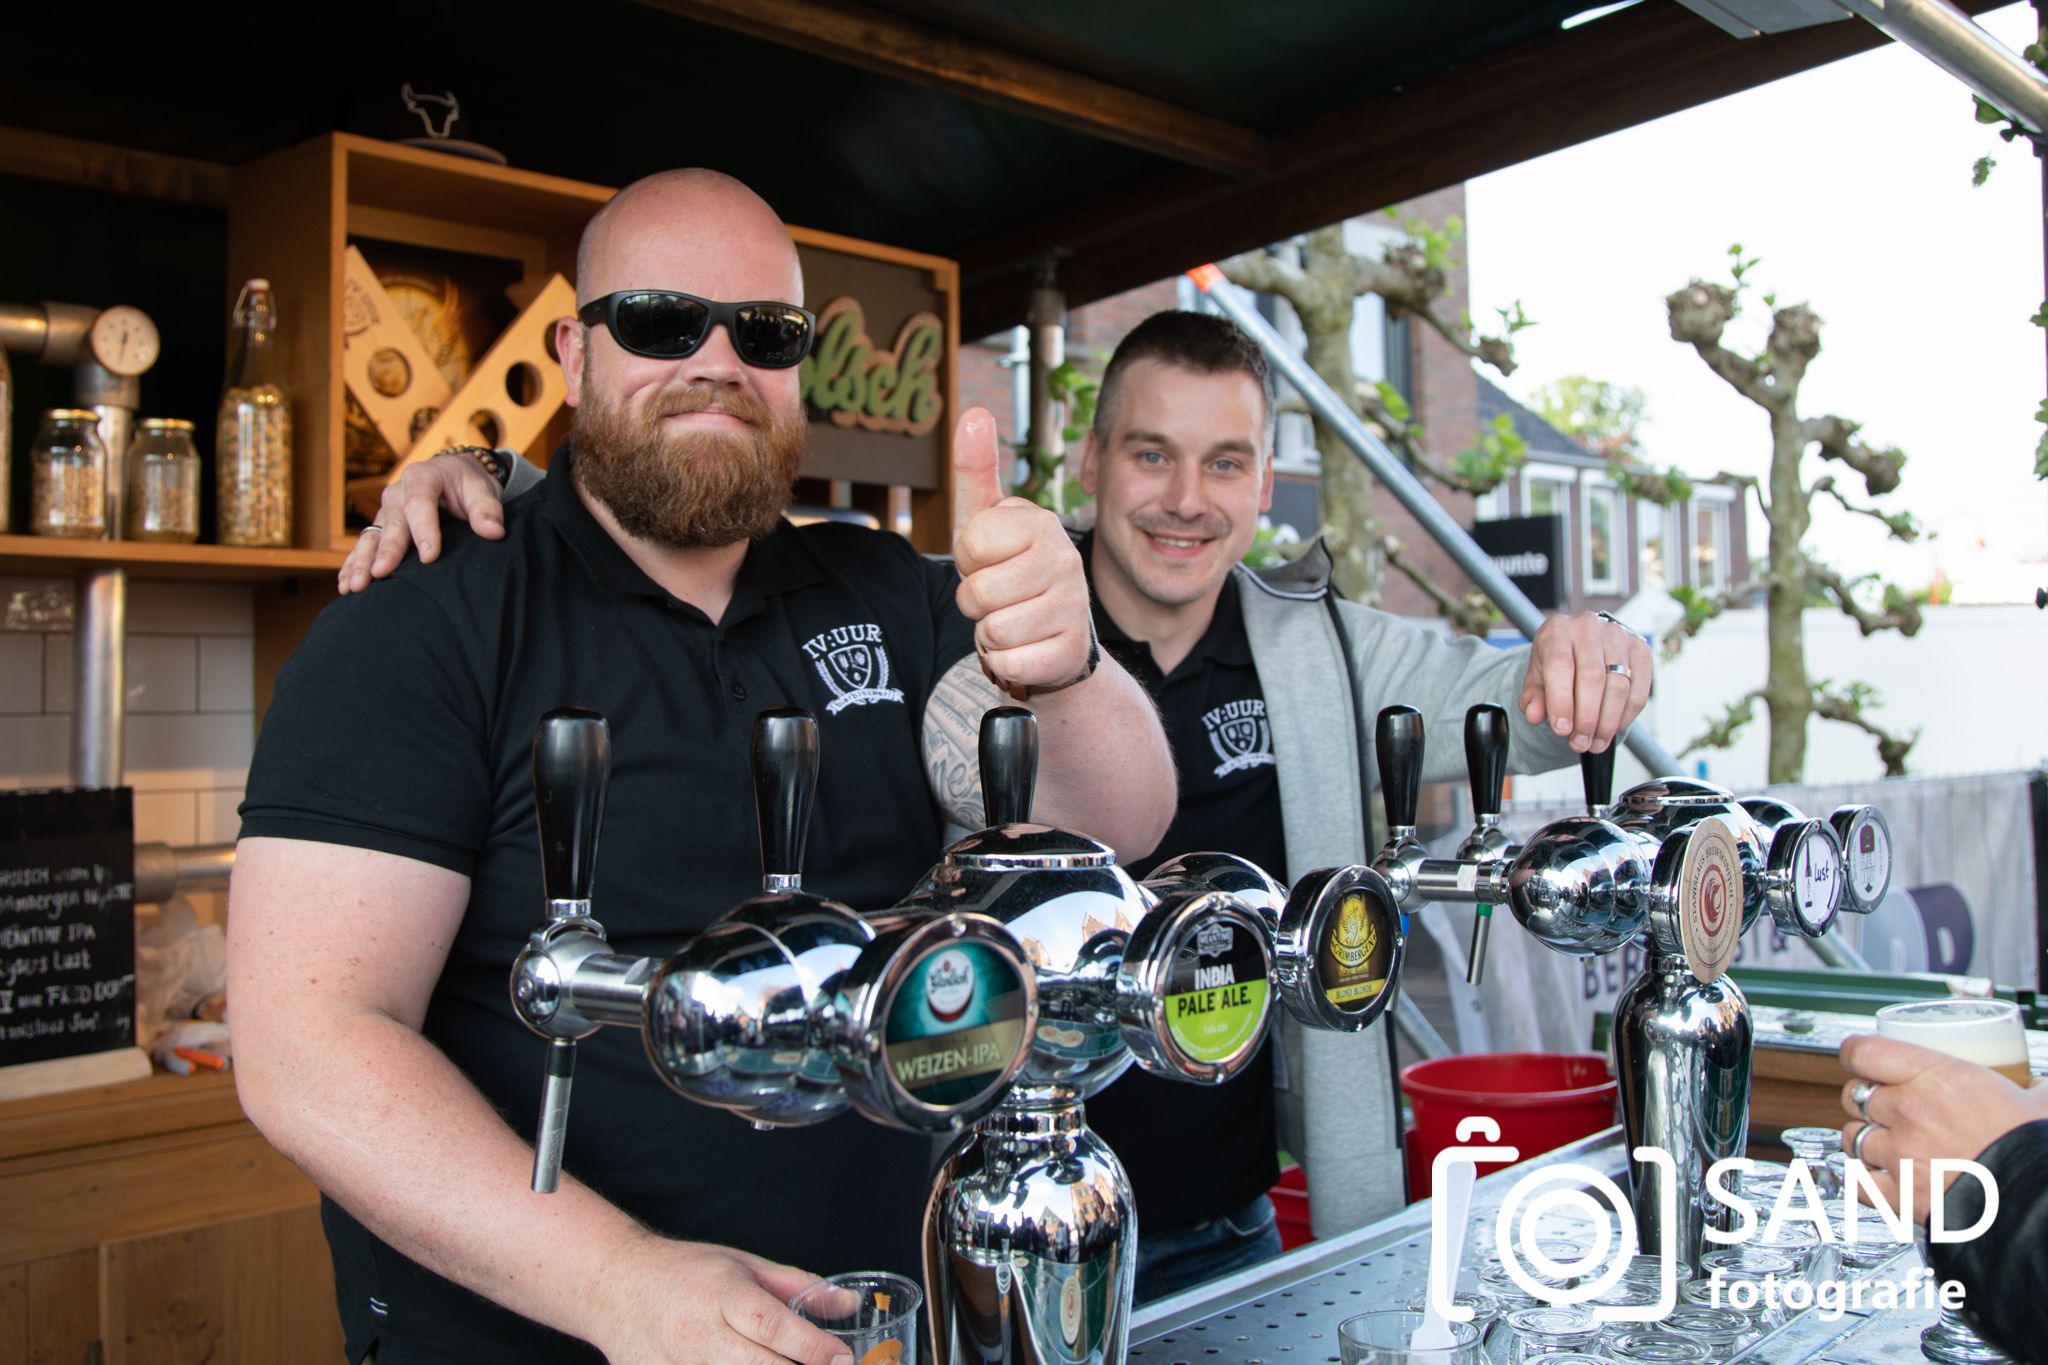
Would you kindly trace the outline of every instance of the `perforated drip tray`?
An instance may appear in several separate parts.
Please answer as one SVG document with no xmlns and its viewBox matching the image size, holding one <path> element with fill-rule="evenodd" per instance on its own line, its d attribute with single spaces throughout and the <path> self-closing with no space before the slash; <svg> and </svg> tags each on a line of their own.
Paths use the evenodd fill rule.
<svg viewBox="0 0 2048 1365">
<path fill-rule="evenodd" d="M 1424 1201 L 1372 1226 L 1307 1246 L 1248 1271 L 1145 1306 L 1135 1313 L 1128 1360 L 1146 1365 L 1297 1365 L 1339 1361 L 1337 1325 L 1356 1313 L 1404 1307 L 1427 1288 L 1431 1206 Z M 1811 1310 L 1744 1348 L 1729 1365 L 1861 1365 L 1866 1362 L 1912 1365 L 1920 1360 L 1919 1332 L 1935 1320 L 1931 1309 L 1894 1309 L 1883 1311 L 1851 1311 L 1831 1320 Z M 1619 1181 L 1626 1165 L 1616 1129 L 1480 1180 L 1471 1201 L 1473 1226 L 1490 1227 L 1513 1184 L 1533 1169 L 1572 1161 Z M 1903 1284 L 1919 1265 L 1918 1253 L 1907 1247 L 1875 1270 L 1845 1272 L 1848 1279 Z M 1543 1219 L 1544 1234 L 1586 1236 L 1592 1225 L 1568 1214 Z"/>
<path fill-rule="evenodd" d="M 1427 1239 L 1414 1255 L 1405 1248 L 1386 1250 L 1310 1277 L 1202 1319 L 1167 1331 L 1131 1348 L 1129 1360 L 1197 1365 L 1224 1361 L 1253 1365 L 1282 1361 L 1337 1361 L 1336 1326 L 1345 1318 L 1378 1308 L 1402 1307 L 1425 1287 Z"/>
</svg>

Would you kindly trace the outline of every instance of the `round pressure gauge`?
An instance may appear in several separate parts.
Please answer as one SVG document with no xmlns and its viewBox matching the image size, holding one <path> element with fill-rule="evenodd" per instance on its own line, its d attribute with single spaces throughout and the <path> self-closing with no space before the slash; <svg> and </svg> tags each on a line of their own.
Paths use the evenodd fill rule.
<svg viewBox="0 0 2048 1365">
<path fill-rule="evenodd" d="M 92 324 L 89 335 L 90 348 L 95 359 L 111 373 L 126 377 L 138 376 L 150 369 L 160 355 L 160 338 L 156 326 L 146 314 L 134 307 L 123 305 L 102 310 Z"/>
<path fill-rule="evenodd" d="M 1871 913 L 1889 888 L 1893 867 L 1892 845 L 1887 821 L 1876 808 L 1868 805 L 1844 805 L 1831 814 L 1830 823 L 1840 840 L 1846 872 L 1847 908 L 1860 913 Z"/>
</svg>

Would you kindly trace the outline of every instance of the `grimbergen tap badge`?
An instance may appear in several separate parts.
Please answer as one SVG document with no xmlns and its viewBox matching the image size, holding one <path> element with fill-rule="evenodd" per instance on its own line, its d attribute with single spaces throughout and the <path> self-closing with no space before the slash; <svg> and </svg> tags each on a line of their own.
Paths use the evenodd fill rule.
<svg viewBox="0 0 2048 1365">
<path fill-rule="evenodd" d="M 1183 944 L 1167 979 L 1165 1023 L 1173 1040 L 1188 1056 L 1206 1063 L 1224 1062 L 1237 1056 L 1257 1035 L 1265 1018 L 1268 986 L 1266 959 L 1254 937 L 1240 926 L 1227 921 L 1216 921 L 1205 924 Z"/>
<path fill-rule="evenodd" d="M 1345 894 L 1321 949 L 1320 975 L 1325 983 L 1324 993 L 1329 1002 L 1352 1012 L 1365 1006 L 1385 989 L 1397 940 L 1393 926 L 1384 923 L 1363 892 L 1353 890 Z"/>
<path fill-rule="evenodd" d="M 1025 995 L 1014 967 L 983 944 L 969 942 L 940 945 L 925 954 L 908 975 L 889 1012 L 883 1050 L 891 1074 L 901 1088 L 926 1105 L 945 1106 L 964 1102 L 981 1093 L 1015 1057 L 1022 1037 Z"/>
</svg>

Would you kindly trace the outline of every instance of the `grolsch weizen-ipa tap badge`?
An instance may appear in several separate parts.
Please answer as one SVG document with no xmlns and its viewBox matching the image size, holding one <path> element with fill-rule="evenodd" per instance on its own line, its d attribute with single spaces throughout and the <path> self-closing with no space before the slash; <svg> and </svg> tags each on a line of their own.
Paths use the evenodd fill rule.
<svg viewBox="0 0 2048 1365">
<path fill-rule="evenodd" d="M 883 1049 L 890 1073 L 902 1089 L 926 1105 L 947 1106 L 969 1101 L 999 1077 L 1017 1051 L 1023 1030 L 1024 992 L 1013 967 L 981 943 L 954 943 L 932 949 L 912 968 L 890 1008 Z"/>
<path fill-rule="evenodd" d="M 1266 958 L 1255 938 L 1239 926 L 1223 920 L 1205 924 L 1182 945 L 1167 979 L 1165 1020 L 1174 1043 L 1187 1055 L 1206 1064 L 1233 1060 L 1257 1035 L 1264 1019 L 1268 987 Z"/>
<path fill-rule="evenodd" d="M 1318 950 L 1320 974 L 1328 1002 L 1348 1011 L 1362 1010 L 1382 993 L 1389 977 L 1396 940 L 1394 927 L 1381 921 L 1375 905 L 1360 891 L 1346 893 Z"/>
</svg>

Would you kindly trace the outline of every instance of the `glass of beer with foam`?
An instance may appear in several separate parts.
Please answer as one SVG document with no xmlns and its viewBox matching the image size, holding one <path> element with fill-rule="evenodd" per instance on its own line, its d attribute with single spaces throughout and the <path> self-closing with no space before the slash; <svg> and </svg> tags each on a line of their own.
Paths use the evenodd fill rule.
<svg viewBox="0 0 2048 1365">
<path fill-rule="evenodd" d="M 2026 1034 L 2017 1005 L 2010 1001 L 1990 999 L 1937 999 L 1890 1005 L 1879 1010 L 1876 1016 L 1879 1035 L 1914 1044 L 1995 1070 L 2023 1087 L 2031 1080 Z"/>
<path fill-rule="evenodd" d="M 1991 999 L 1937 999 L 1890 1005 L 1877 1011 L 1877 1033 L 1993 1069 L 2023 1087 L 2031 1081 L 2026 1031 L 2016 1003 Z M 1923 1356 L 1942 1365 L 1975 1365 L 2007 1359 L 1980 1338 L 1957 1313 L 1944 1308 L 1938 1321 L 1922 1333 Z M 1922 1256 L 1926 1254 L 1925 1227 L 1916 1230 Z"/>
</svg>

